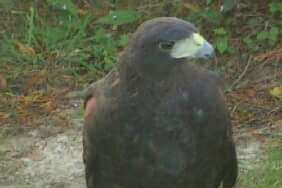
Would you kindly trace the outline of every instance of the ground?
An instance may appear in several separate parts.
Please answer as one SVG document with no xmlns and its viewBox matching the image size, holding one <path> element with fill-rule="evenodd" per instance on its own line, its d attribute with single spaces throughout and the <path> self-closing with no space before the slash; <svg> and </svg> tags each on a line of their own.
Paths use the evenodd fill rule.
<svg viewBox="0 0 282 188">
<path fill-rule="evenodd" d="M 84 175 L 84 166 L 82 160 L 82 133 L 82 126 L 83 120 L 80 118 L 73 118 L 68 128 L 61 129 L 51 126 L 42 125 L 36 129 L 25 130 L 20 134 L 18 134 L 1 140 L 0 155 L 1 160 L 0 165 L 0 187 L 3 188 L 59 188 L 80 188 L 85 186 Z M 236 136 L 238 158 L 241 169 L 252 169 L 258 160 L 259 161 L 262 151 L 260 142 L 247 133 L 244 133 Z M 65 114 L 73 115 L 74 113 L 78 113 L 80 103 L 76 101 L 72 101 L 74 107 L 70 109 L 66 110 Z"/>
</svg>

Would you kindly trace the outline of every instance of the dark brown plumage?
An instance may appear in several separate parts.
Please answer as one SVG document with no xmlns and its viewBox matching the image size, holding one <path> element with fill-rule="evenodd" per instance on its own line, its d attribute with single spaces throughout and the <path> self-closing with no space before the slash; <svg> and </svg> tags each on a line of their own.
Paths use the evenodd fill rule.
<svg viewBox="0 0 282 188">
<path fill-rule="evenodd" d="M 137 29 L 129 45 L 120 58 L 117 66 L 104 78 L 92 85 L 89 90 L 85 102 L 85 121 L 83 139 L 83 158 L 85 163 L 87 187 L 93 188 L 217 188 L 222 181 L 225 188 L 231 188 L 235 183 L 237 175 L 237 162 L 234 144 L 232 138 L 231 126 L 223 95 L 217 79 L 214 75 L 196 65 L 198 58 L 206 58 L 213 54 L 212 47 L 197 34 L 197 30 L 192 24 L 176 18 L 157 18 L 146 22 Z"/>
</svg>

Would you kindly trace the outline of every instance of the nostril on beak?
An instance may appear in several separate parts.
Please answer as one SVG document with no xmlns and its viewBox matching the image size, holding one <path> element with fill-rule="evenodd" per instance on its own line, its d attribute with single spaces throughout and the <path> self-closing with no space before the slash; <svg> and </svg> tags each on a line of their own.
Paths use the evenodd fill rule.
<svg viewBox="0 0 282 188">
<path fill-rule="evenodd" d="M 205 58 L 208 59 L 214 59 L 215 58 L 215 54 L 214 49 L 213 51 L 207 54 L 205 54 Z"/>
<path fill-rule="evenodd" d="M 213 48 L 212 47 L 210 48 L 206 48 L 202 54 L 202 58 L 207 59 L 214 59 L 215 57 L 215 52 Z"/>
<path fill-rule="evenodd" d="M 215 53 L 214 49 L 212 45 L 206 41 L 205 41 L 201 48 L 201 50 L 200 48 L 197 54 L 197 57 L 205 59 L 211 59 L 215 57 Z"/>
</svg>

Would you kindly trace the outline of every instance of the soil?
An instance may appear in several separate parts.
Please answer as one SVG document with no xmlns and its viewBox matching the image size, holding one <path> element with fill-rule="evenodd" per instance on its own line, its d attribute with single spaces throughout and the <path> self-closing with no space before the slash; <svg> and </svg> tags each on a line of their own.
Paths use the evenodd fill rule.
<svg viewBox="0 0 282 188">
<path fill-rule="evenodd" d="M 53 126 L 49 126 L 43 125 L 35 129 L 31 129 L 22 133 L 18 133 L 14 135 L 1 140 L 0 145 L 0 188 L 78 188 L 85 187 L 84 172 L 84 166 L 82 160 L 82 126 L 83 122 L 81 118 L 73 119 L 69 128 L 59 129 Z M 252 136 L 246 133 L 242 133 L 239 130 L 235 132 L 235 138 L 237 145 L 237 149 L 240 168 L 242 170 L 253 168 L 262 155 L 261 142 Z M 78 105 L 74 105 L 78 106 L 70 110 L 76 113 L 79 109 Z"/>
</svg>

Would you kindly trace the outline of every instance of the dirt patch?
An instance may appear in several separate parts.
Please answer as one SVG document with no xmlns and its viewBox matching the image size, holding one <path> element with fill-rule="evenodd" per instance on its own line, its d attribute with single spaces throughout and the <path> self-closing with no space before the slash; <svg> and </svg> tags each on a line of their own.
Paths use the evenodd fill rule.
<svg viewBox="0 0 282 188">
<path fill-rule="evenodd" d="M 82 160 L 82 119 L 74 119 L 69 128 L 65 129 L 63 132 L 60 130 L 54 133 L 55 128 L 51 126 L 47 128 L 43 127 L 10 137 L 2 140 L 0 146 L 0 188 L 70 188 L 78 188 L 85 187 L 84 174 L 84 166 Z"/>
<path fill-rule="evenodd" d="M 246 134 L 244 134 L 242 135 L 237 137 L 236 142 L 237 155 L 238 157 L 240 171 L 241 170 L 243 171 L 253 169 L 256 165 L 261 160 L 262 154 L 262 144 L 261 142 L 250 135 Z"/>
<path fill-rule="evenodd" d="M 37 130 L 32 130 L 22 135 L 18 135 L 15 137 L 7 138 L 0 146 L 1 155 L 0 176 L 0 187 L 4 188 L 78 188 L 85 187 L 84 172 L 84 166 L 82 160 L 82 119 L 75 119 L 72 123 L 73 125 L 64 131 L 48 137 L 44 134 L 44 138 L 42 138 L 42 132 L 46 132 L 39 129 Z M 250 135 L 246 134 L 240 134 L 240 136 L 236 136 L 239 164 L 241 169 L 248 169 L 253 167 L 260 158 L 261 152 L 261 143 Z"/>
<path fill-rule="evenodd" d="M 70 129 L 63 133 L 57 135 L 57 136 L 48 138 L 36 144 L 36 146 L 29 155 L 21 159 L 24 164 L 23 168 L 18 171 L 18 174 L 21 174 L 25 176 L 25 182 L 29 183 L 32 182 L 32 184 L 36 183 L 38 187 L 54 187 L 56 184 L 56 187 L 70 187 L 74 184 L 81 185 L 78 187 L 83 187 L 83 176 L 84 168 L 83 163 L 81 157 L 82 146 L 81 139 L 81 131 L 79 130 Z"/>
</svg>

